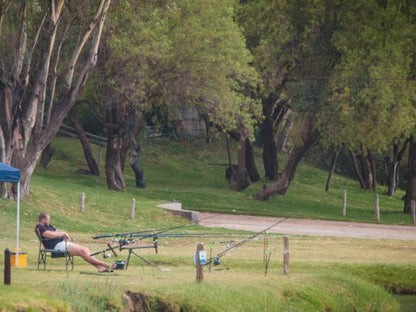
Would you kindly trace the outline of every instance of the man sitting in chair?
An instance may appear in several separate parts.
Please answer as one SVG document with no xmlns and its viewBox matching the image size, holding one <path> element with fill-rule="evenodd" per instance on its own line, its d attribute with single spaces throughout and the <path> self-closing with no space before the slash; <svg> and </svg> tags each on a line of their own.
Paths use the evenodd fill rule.
<svg viewBox="0 0 416 312">
<path fill-rule="evenodd" d="M 43 241 L 45 248 L 49 249 L 53 249 L 57 251 L 63 251 L 67 250 L 71 255 L 78 256 L 82 257 L 83 259 L 97 268 L 99 272 L 103 272 L 114 271 L 116 264 L 111 265 L 99 260 L 96 258 L 90 255 L 91 254 L 90 250 L 86 247 L 70 242 L 70 237 L 67 233 L 63 231 L 57 230 L 50 224 L 50 216 L 43 212 L 39 214 L 39 222 L 36 228 L 39 232 L 42 237 L 48 239 Z"/>
</svg>

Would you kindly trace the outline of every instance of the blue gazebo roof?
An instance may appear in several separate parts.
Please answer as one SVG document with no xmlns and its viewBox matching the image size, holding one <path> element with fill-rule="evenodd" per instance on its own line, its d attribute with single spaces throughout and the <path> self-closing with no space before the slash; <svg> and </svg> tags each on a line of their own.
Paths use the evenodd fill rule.
<svg viewBox="0 0 416 312">
<path fill-rule="evenodd" d="M 17 169 L 1 162 L 0 163 L 0 181 L 7 182 L 12 182 L 16 183 L 19 182 L 20 178 L 20 173 L 19 169 Z"/>
</svg>

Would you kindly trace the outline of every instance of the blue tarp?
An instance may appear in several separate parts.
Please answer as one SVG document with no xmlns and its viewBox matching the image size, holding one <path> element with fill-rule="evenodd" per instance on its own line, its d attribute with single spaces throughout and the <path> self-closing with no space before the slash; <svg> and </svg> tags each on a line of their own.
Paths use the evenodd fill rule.
<svg viewBox="0 0 416 312">
<path fill-rule="evenodd" d="M 1 162 L 0 163 L 0 181 L 7 182 L 12 182 L 16 183 L 19 182 L 20 178 L 20 171 L 17 169 Z"/>
</svg>

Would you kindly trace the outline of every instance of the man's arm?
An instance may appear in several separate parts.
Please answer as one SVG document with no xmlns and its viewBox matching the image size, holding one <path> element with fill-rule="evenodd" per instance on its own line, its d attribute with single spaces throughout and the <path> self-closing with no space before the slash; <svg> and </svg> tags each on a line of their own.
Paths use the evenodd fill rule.
<svg viewBox="0 0 416 312">
<path fill-rule="evenodd" d="M 66 241 L 70 240 L 70 236 L 66 232 L 62 231 L 53 231 L 47 230 L 42 233 L 43 237 L 47 238 L 51 238 L 64 237 Z"/>
</svg>

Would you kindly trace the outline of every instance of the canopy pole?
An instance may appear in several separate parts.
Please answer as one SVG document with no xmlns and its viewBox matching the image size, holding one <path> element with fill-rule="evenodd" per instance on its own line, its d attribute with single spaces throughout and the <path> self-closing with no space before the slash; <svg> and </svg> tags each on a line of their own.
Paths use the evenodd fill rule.
<svg viewBox="0 0 416 312">
<path fill-rule="evenodd" d="M 16 230 L 17 234 L 16 247 L 16 252 L 15 263 L 16 269 L 19 265 L 19 240 L 20 222 L 20 182 L 18 182 L 17 185 L 17 213 Z"/>
</svg>

